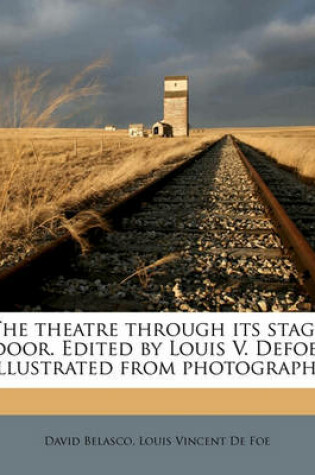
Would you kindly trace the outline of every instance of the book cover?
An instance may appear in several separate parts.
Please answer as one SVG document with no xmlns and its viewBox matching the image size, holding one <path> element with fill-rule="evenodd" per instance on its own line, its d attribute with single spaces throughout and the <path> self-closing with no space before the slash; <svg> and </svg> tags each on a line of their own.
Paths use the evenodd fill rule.
<svg viewBox="0 0 315 475">
<path fill-rule="evenodd" d="M 0 455 L 4 474 L 106 473 L 138 475 L 168 473 L 253 474 L 310 472 L 313 458 L 315 346 L 314 333 L 315 244 L 314 221 L 314 38 L 315 8 L 312 2 L 228 0 L 224 1 L 144 0 L 2 0 L 0 7 L 0 174 L 1 178 L 0 205 Z"/>
</svg>

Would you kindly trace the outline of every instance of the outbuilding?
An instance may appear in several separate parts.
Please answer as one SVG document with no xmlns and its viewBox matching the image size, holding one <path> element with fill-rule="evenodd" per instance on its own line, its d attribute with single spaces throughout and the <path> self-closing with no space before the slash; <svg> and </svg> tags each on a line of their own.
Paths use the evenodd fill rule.
<svg viewBox="0 0 315 475">
<path fill-rule="evenodd" d="M 130 124 L 129 127 L 129 136 L 132 137 L 144 137 L 144 124 Z"/>
<path fill-rule="evenodd" d="M 157 121 L 152 127 L 152 135 L 153 137 L 157 136 L 162 137 L 172 137 L 172 126 L 167 123 L 163 121 Z"/>
</svg>

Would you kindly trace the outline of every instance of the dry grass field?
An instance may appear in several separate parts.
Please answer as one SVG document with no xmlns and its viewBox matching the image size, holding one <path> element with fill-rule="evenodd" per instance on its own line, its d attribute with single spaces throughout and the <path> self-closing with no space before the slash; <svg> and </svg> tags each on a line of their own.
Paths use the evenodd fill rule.
<svg viewBox="0 0 315 475">
<path fill-rule="evenodd" d="M 210 132 L 194 135 L 190 138 L 163 139 L 141 138 L 129 138 L 126 130 L 113 133 L 106 133 L 100 129 L 55 129 L 51 128 L 13 129 L 0 129 L 0 178 L 2 183 L 0 197 L 0 265 L 6 263 L 9 254 L 23 256 L 34 251 L 44 238 L 52 238 L 67 229 L 73 228 L 73 223 L 65 218 L 64 210 L 79 207 L 82 201 L 91 198 L 96 198 L 109 191 L 120 187 L 140 176 L 145 175 L 178 158 L 189 155 L 220 136 L 217 132 Z M 86 218 L 91 219 L 91 215 L 86 214 Z"/>
<path fill-rule="evenodd" d="M 91 198 L 97 198 L 157 169 L 166 164 L 188 155 L 202 148 L 206 144 L 230 132 L 241 140 L 262 150 L 282 164 L 288 165 L 303 176 L 315 178 L 315 127 L 285 128 L 217 129 L 193 130 L 189 138 L 163 139 L 141 138 L 129 138 L 126 129 L 112 133 L 97 129 L 17 128 L 0 129 L 0 177 L 2 185 L 0 192 L 0 266 L 15 260 L 14 255 L 21 257 L 32 252 L 46 240 L 61 234 L 67 229 L 75 233 L 75 221 L 66 219 L 65 210 L 81 207 L 79 204 Z M 86 213 L 83 218 L 94 223 L 98 219 L 96 215 Z"/>
<path fill-rule="evenodd" d="M 315 179 L 315 127 L 284 127 L 281 128 L 235 129 L 231 131 L 237 138 L 263 151 L 270 156 L 276 159 L 277 162 L 290 167 L 303 177 L 311 178 Z"/>
</svg>

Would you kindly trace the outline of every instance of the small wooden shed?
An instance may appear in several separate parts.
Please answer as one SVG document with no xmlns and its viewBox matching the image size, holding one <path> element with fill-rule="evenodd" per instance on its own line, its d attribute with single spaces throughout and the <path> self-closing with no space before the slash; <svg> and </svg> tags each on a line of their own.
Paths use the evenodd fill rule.
<svg viewBox="0 0 315 475">
<path fill-rule="evenodd" d="M 144 124 L 130 124 L 129 127 L 129 136 L 132 137 L 144 137 Z"/>
<path fill-rule="evenodd" d="M 152 127 L 152 136 L 167 137 L 172 137 L 172 126 L 163 121 L 157 121 Z"/>
</svg>

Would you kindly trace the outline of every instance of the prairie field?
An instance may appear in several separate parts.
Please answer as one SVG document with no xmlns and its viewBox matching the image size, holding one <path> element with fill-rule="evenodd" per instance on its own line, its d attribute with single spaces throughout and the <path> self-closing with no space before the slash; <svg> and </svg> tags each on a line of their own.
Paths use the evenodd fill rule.
<svg viewBox="0 0 315 475">
<path fill-rule="evenodd" d="M 0 128 L 0 176 L 2 184 L 0 194 L 0 266 L 18 260 L 35 251 L 47 240 L 53 239 L 67 230 L 75 234 L 76 221 L 66 217 L 65 210 L 79 209 L 82 203 L 99 198 L 122 187 L 140 177 L 148 174 L 197 151 L 226 134 L 231 133 L 241 140 L 263 151 L 274 158 L 280 163 L 288 166 L 303 176 L 315 179 L 315 127 L 286 127 L 276 128 L 193 129 L 189 138 L 156 139 L 150 138 L 129 138 L 126 129 L 108 133 L 101 129 L 15 128 Z M 99 218 L 95 215 L 82 213 L 82 220 L 94 224 Z"/>
<path fill-rule="evenodd" d="M 31 253 L 47 239 L 51 239 L 63 233 L 65 229 L 71 230 L 72 220 L 68 220 L 65 215 L 65 210 L 78 208 L 82 202 L 100 197 L 111 191 L 119 188 L 136 179 L 201 149 L 206 144 L 220 137 L 217 132 L 208 131 L 188 138 L 157 139 L 147 138 L 129 138 L 126 129 L 112 133 L 97 129 L 71 129 L 35 128 L 17 129 L 0 129 L 0 177 L 2 185 L 0 195 L 0 265 L 6 264 L 9 256 L 9 261 L 16 260 L 15 255 L 24 256 Z"/>
<path fill-rule="evenodd" d="M 315 127 L 280 127 L 278 128 L 236 129 L 230 131 L 239 139 L 261 150 L 276 160 L 280 164 L 285 165 L 291 168 L 297 173 L 303 177 L 315 179 Z"/>
</svg>

